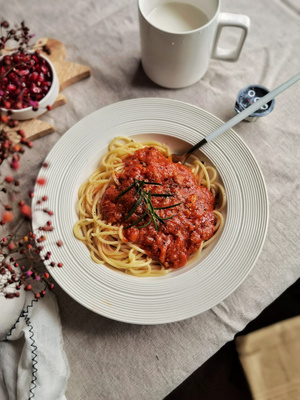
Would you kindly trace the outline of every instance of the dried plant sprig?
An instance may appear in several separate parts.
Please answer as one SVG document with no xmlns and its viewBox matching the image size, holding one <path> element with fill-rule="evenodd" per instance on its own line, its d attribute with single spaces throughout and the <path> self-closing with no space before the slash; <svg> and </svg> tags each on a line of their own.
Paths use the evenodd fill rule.
<svg viewBox="0 0 300 400">
<path fill-rule="evenodd" d="M 19 194 L 16 190 L 15 181 L 12 175 L 7 175 L 1 183 L 2 191 L 8 198 L 7 204 L 1 199 L 0 204 L 2 211 L 0 224 L 8 229 L 8 233 L 4 237 L 0 238 L 0 278 L 0 293 L 2 293 L 8 298 L 19 297 L 21 288 L 27 291 L 32 291 L 37 299 L 44 296 L 46 292 L 45 287 L 53 291 L 54 285 L 50 279 L 49 273 L 44 271 L 44 266 L 42 262 L 49 263 L 49 267 L 63 267 L 61 262 L 56 263 L 51 260 L 51 253 L 45 249 L 47 237 L 47 232 L 54 231 L 50 217 L 54 214 L 44 203 L 49 199 L 45 194 L 36 202 L 38 210 L 42 211 L 49 216 L 49 220 L 35 231 L 31 231 L 31 223 L 32 213 L 30 205 L 23 200 L 17 200 Z M 36 184 L 45 185 L 47 181 L 43 178 L 36 180 Z M 37 286 L 36 282 L 44 281 L 43 287 Z M 27 196 L 31 198 L 35 195 L 31 190 Z M 56 244 L 60 248 L 62 245 L 62 241 L 58 240 Z"/>
<path fill-rule="evenodd" d="M 0 244 L 0 293 L 9 299 L 21 296 L 19 290 L 32 291 L 37 299 L 45 295 L 47 289 L 53 290 L 54 286 L 47 271 L 45 272 L 45 263 L 50 267 L 62 268 L 62 262 L 53 262 L 51 252 L 46 250 L 47 238 L 47 233 L 54 230 L 51 220 L 53 213 L 46 205 L 48 199 L 46 195 L 36 201 L 37 209 L 42 211 L 49 216 L 49 220 L 35 231 L 31 230 L 32 212 L 30 202 L 34 195 L 34 190 L 29 190 L 27 198 L 23 197 L 20 188 L 22 177 L 20 173 L 22 157 L 26 150 L 33 148 L 33 143 L 26 138 L 26 132 L 22 129 L 18 129 L 19 121 L 13 118 L 10 108 L 13 104 L 6 104 L 10 99 L 4 95 L 4 88 L 11 83 L 5 81 L 10 73 L 15 75 L 9 77 L 16 80 L 14 84 L 17 88 L 23 75 L 27 75 L 27 66 L 32 75 L 33 83 L 32 88 L 43 85 L 41 78 L 46 71 L 39 70 L 35 68 L 30 69 L 30 63 L 36 63 L 35 58 L 29 59 L 26 52 L 29 48 L 29 40 L 34 36 L 29 34 L 29 29 L 23 21 L 20 27 L 11 29 L 8 21 L 1 21 L 0 26 L 0 53 L 5 49 L 9 41 L 16 41 L 18 46 L 12 50 L 16 51 L 15 56 L 5 58 L 4 65 L 0 64 L 0 89 L 1 107 L 6 108 L 5 114 L 0 108 L 0 165 L 4 163 L 10 168 L 10 173 L 0 176 L 0 225 L 1 229 Z M 36 180 L 36 185 L 47 185 L 45 178 L 40 178 Z M 51 50 L 44 45 L 42 50 L 49 54 Z M 23 63 L 21 68 L 14 71 L 14 66 Z M 62 247 L 62 240 L 57 240 L 57 246 Z M 38 57 L 38 51 L 31 57 Z M 48 169 L 48 164 L 44 163 L 43 167 Z"/>
<path fill-rule="evenodd" d="M 16 45 L 9 50 L 13 51 L 17 51 L 24 52 L 33 47 L 29 42 L 36 34 L 30 34 L 30 30 L 23 20 L 19 26 L 15 26 L 11 29 L 11 25 L 8 21 L 4 20 L 0 23 L 0 51 L 1 51 L 8 47 L 12 43 Z M 49 55 L 50 53 L 49 46 L 44 45 L 40 48 Z"/>
</svg>

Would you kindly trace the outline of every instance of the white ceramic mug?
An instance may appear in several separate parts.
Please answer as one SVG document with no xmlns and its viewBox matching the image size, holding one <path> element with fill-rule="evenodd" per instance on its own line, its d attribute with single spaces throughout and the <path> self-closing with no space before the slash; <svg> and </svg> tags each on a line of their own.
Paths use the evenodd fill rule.
<svg viewBox="0 0 300 400">
<path fill-rule="evenodd" d="M 250 26 L 250 19 L 244 15 L 220 13 L 220 0 L 138 0 L 141 47 L 141 58 L 144 71 L 152 81 L 163 87 L 172 88 L 181 88 L 189 86 L 199 81 L 207 71 L 210 58 L 219 59 L 225 61 L 236 61 L 239 57 Z M 236 27 L 241 29 L 241 36 L 236 48 L 230 51 L 217 46 L 224 27 Z"/>
</svg>

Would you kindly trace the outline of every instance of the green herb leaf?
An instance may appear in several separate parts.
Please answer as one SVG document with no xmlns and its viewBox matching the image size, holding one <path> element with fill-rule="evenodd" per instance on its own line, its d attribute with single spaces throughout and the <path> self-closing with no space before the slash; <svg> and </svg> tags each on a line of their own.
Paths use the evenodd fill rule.
<svg viewBox="0 0 300 400">
<path fill-rule="evenodd" d="M 161 183 L 151 182 L 145 182 L 144 180 L 144 184 L 147 185 L 157 185 L 162 186 L 162 184 Z"/>
<path fill-rule="evenodd" d="M 135 204 L 129 212 L 125 218 L 125 221 L 134 213 L 140 204 L 143 198 L 143 197 L 142 193 L 139 197 L 139 198 Z"/>
<path fill-rule="evenodd" d="M 178 206 L 182 204 L 182 202 L 172 205 L 163 207 L 155 207 L 154 210 L 159 210 L 172 208 Z"/>
<path fill-rule="evenodd" d="M 152 194 L 152 196 L 157 197 L 174 197 L 174 195 L 172 194 Z"/>
<path fill-rule="evenodd" d="M 141 216 L 133 223 L 124 228 L 125 229 L 127 229 L 134 226 L 140 222 L 148 213 L 148 210 L 146 210 L 144 214 Z M 149 223 L 149 225 L 151 221 L 150 219 Z M 136 228 L 140 228 L 142 227 L 138 227 Z"/>
<path fill-rule="evenodd" d="M 116 199 L 117 200 L 122 196 L 132 189 L 135 185 L 135 182 L 131 185 L 117 196 Z"/>
<path fill-rule="evenodd" d="M 174 197 L 174 194 L 166 194 L 152 193 L 151 190 L 147 191 L 142 189 L 144 185 L 157 185 L 162 186 L 162 184 L 155 182 L 148 182 L 135 180 L 133 184 L 131 185 L 117 196 L 116 199 L 117 200 L 122 196 L 135 187 L 136 189 L 136 194 L 140 194 L 139 195 L 138 199 L 125 218 L 125 221 L 129 219 L 137 209 L 142 202 L 144 202 L 146 206 L 146 211 L 135 221 L 123 229 L 127 229 L 134 226 L 138 228 L 144 228 L 150 225 L 151 221 L 153 221 L 156 232 L 159 228 L 158 222 L 165 223 L 165 221 L 174 217 L 175 215 L 169 217 L 163 218 L 158 215 L 154 210 L 160 210 L 164 209 L 173 208 L 179 206 L 182 202 L 176 204 L 163 207 L 158 207 L 154 208 L 152 202 L 151 197 Z M 143 220 L 149 214 L 149 221 L 145 224 L 141 226 L 136 226 L 139 222 Z"/>
</svg>

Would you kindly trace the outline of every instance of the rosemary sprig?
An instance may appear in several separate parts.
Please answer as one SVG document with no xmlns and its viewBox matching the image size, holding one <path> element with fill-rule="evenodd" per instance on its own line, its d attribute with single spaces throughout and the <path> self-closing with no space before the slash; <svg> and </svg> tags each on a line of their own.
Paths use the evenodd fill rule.
<svg viewBox="0 0 300 400">
<path fill-rule="evenodd" d="M 179 206 L 182 202 L 172 205 L 161 207 L 154 207 L 152 203 L 152 197 L 172 197 L 175 195 L 171 194 L 161 193 L 163 194 L 156 193 L 152 193 L 150 189 L 149 191 L 142 189 L 146 185 L 157 185 L 161 186 L 161 184 L 156 182 L 148 182 L 135 180 L 130 186 L 119 194 L 116 198 L 117 200 L 131 190 L 135 188 L 138 199 L 125 217 L 125 221 L 129 219 L 137 209 L 142 202 L 146 205 L 146 211 L 135 221 L 123 229 L 127 229 L 137 225 L 141 221 L 149 214 L 150 220 L 145 224 L 141 226 L 137 226 L 137 228 L 144 228 L 148 226 L 153 220 L 156 232 L 159 228 L 158 222 L 165 223 L 166 220 L 173 218 L 175 214 L 169 217 L 163 218 L 158 215 L 154 210 L 159 210 L 173 208 Z"/>
</svg>

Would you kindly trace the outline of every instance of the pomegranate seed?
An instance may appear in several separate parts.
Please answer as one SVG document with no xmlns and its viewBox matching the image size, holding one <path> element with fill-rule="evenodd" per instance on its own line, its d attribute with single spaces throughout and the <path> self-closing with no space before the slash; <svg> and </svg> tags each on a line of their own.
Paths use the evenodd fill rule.
<svg viewBox="0 0 300 400">
<path fill-rule="evenodd" d="M 37 81 L 40 83 L 44 82 L 45 78 L 44 79 L 44 74 L 41 72 L 38 77 Z"/>
<path fill-rule="evenodd" d="M 29 80 L 34 81 L 32 82 L 36 82 L 38 79 L 39 75 L 36 71 L 32 73 L 29 75 Z"/>
<path fill-rule="evenodd" d="M 53 80 L 50 67 L 46 60 L 41 57 L 38 51 L 33 54 L 25 53 L 17 52 L 12 55 L 5 55 L 0 62 L 0 75 L 2 75 L 0 86 L 0 106 L 9 110 L 16 109 L 23 109 L 31 106 L 34 111 L 38 110 L 38 102 L 44 98 L 48 92 Z M 3 42 L 0 37 L 0 44 Z"/>
<path fill-rule="evenodd" d="M 41 88 L 37 86 L 33 83 L 34 84 L 32 84 L 30 89 L 33 94 L 39 94 L 41 92 Z"/>
<path fill-rule="evenodd" d="M 7 85 L 7 90 L 11 92 L 16 90 L 16 86 L 14 84 L 10 83 Z"/>
<path fill-rule="evenodd" d="M 11 59 L 9 55 L 7 55 L 3 57 L 3 61 L 5 65 L 11 65 Z"/>
<path fill-rule="evenodd" d="M 12 72 L 8 75 L 8 79 L 11 79 L 9 80 L 16 84 L 18 81 L 18 76 L 13 72 Z"/>
<path fill-rule="evenodd" d="M 25 70 L 20 70 L 19 73 L 19 75 L 24 76 L 22 77 L 28 76 L 30 72 L 29 69 L 23 69 Z"/>
<path fill-rule="evenodd" d="M 20 55 L 18 54 L 14 54 L 13 57 L 13 62 L 16 63 L 20 63 L 21 61 Z"/>
<path fill-rule="evenodd" d="M 18 101 L 20 102 L 16 102 L 14 106 L 15 109 L 22 109 L 23 107 L 22 102 Z"/>
</svg>

